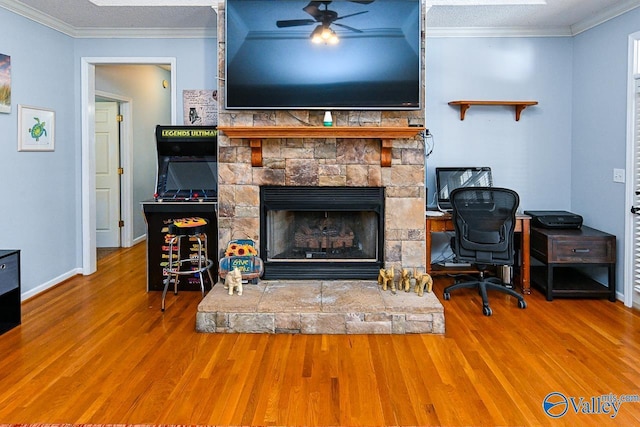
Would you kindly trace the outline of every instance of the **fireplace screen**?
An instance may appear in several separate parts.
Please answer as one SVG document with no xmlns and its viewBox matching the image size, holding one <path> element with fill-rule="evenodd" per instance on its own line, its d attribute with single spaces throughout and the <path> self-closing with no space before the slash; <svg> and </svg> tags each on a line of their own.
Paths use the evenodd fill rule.
<svg viewBox="0 0 640 427">
<path fill-rule="evenodd" d="M 375 279 L 384 262 L 384 187 L 340 187 L 262 186 L 260 190 L 260 253 L 264 263 L 264 279 Z"/>
<path fill-rule="evenodd" d="M 329 260 L 334 262 L 347 261 L 376 261 L 378 257 L 378 217 L 376 212 L 366 211 L 312 211 L 272 210 L 267 213 L 267 260 L 272 262 L 285 261 Z"/>
</svg>

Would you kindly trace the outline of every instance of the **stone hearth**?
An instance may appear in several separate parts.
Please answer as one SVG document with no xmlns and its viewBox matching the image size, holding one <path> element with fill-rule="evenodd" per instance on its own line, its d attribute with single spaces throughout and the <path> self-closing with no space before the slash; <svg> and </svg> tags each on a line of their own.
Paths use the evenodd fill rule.
<svg viewBox="0 0 640 427">
<path fill-rule="evenodd" d="M 230 295 L 219 282 L 199 304 L 196 319 L 196 331 L 208 333 L 283 333 L 324 334 L 385 334 L 430 333 L 441 334 L 445 332 L 444 309 L 433 293 L 425 293 L 422 298 L 412 291 L 408 293 L 400 291 L 394 294 L 389 290 L 383 292 L 376 281 L 333 280 L 329 281 L 297 281 L 293 284 L 283 280 L 267 280 L 255 285 L 245 283 L 243 295 Z"/>
</svg>

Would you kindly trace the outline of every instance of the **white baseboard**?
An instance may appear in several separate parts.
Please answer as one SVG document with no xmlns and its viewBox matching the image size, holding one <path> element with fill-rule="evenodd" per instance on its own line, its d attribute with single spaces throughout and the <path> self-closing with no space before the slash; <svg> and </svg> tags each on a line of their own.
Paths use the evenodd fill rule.
<svg viewBox="0 0 640 427">
<path fill-rule="evenodd" d="M 83 274 L 83 268 L 76 268 L 53 279 L 44 283 L 41 285 L 28 291 L 21 293 L 21 301 L 25 301 L 25 300 L 35 296 L 40 293 L 45 291 L 74 276 Z M 140 243 L 146 240 L 146 234 L 134 239 L 133 245 Z"/>
<path fill-rule="evenodd" d="M 74 276 L 82 274 L 82 268 L 76 268 L 53 279 L 37 287 L 25 292 L 21 293 L 21 302 L 36 295 L 49 289 L 70 278 Z"/>
<path fill-rule="evenodd" d="M 138 237 L 134 239 L 133 244 L 134 245 L 135 245 L 142 242 L 146 240 L 146 234 L 143 235 Z"/>
</svg>

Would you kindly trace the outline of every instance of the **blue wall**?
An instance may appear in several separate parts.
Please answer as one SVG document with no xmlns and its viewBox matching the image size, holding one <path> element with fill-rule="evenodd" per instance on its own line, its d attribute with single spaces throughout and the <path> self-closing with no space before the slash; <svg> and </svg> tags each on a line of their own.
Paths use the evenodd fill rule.
<svg viewBox="0 0 640 427">
<path fill-rule="evenodd" d="M 628 35 L 640 30 L 640 9 L 636 9 L 572 38 L 428 38 L 426 61 L 426 125 L 434 135 L 436 146 L 427 162 L 430 199 L 434 188 L 433 169 L 441 165 L 487 165 L 493 167 L 496 185 L 511 187 L 521 193 L 523 209 L 566 209 L 582 214 L 587 224 L 615 234 L 618 238 L 618 290 L 622 292 L 625 207 L 625 186 L 612 182 L 612 168 L 625 168 L 626 134 Z M 0 52 L 12 56 L 12 114 L 0 114 L 0 129 L 4 137 L 0 146 L 0 168 L 5 185 L 0 204 L 0 222 L 17 226 L 5 226 L 0 239 L 0 247 L 23 249 L 23 293 L 33 293 L 77 272 L 81 265 L 80 216 L 81 184 L 80 63 L 81 57 L 175 57 L 177 61 L 178 116 L 182 114 L 182 89 L 211 89 L 215 87 L 217 74 L 216 39 L 74 39 L 0 8 L 2 27 Z M 17 104 L 40 106 L 56 110 L 56 151 L 51 153 L 17 153 Z M 446 103 L 457 99 L 538 100 L 540 105 L 525 109 L 519 122 L 515 122 L 513 109 L 505 107 L 470 107 L 464 121 L 459 120 L 459 111 Z"/>
<path fill-rule="evenodd" d="M 435 184 L 434 171 L 436 166 L 492 166 L 495 185 L 509 187 L 517 191 L 521 198 L 521 209 L 569 209 L 571 197 L 571 100 L 572 40 L 568 38 L 428 38 L 426 52 L 426 126 L 434 136 L 435 147 L 427 162 L 427 180 L 429 204 L 434 204 Z M 528 107 L 522 112 L 520 121 L 515 121 L 514 107 L 498 106 L 472 106 L 461 122 L 459 107 L 448 106 L 448 102 L 456 100 L 534 100 L 540 103 L 536 106 Z"/>
<path fill-rule="evenodd" d="M 625 212 L 625 184 L 613 182 L 613 168 L 626 168 L 628 72 L 629 68 L 628 51 L 630 34 L 640 31 L 640 7 L 575 37 L 574 42 L 573 97 L 571 168 L 571 207 L 584 216 L 585 223 L 617 236 L 617 274 L 618 292 L 623 292 L 624 270 L 633 266 L 625 266 L 624 260 L 626 210 Z"/>
<path fill-rule="evenodd" d="M 0 223 L 5 224 L 0 239 L 0 248 L 22 250 L 22 297 L 29 297 L 81 271 L 82 262 L 81 219 L 81 128 L 80 65 L 82 57 L 176 57 L 178 103 L 177 108 L 178 124 L 182 121 L 182 91 L 186 89 L 214 89 L 217 84 L 217 43 L 215 39 L 75 39 L 0 8 L 1 35 L 0 52 L 12 57 L 12 113 L 0 115 L 0 130 L 3 136 L 0 146 L 0 175 L 4 184 L 3 195 L 0 199 Z M 17 104 L 45 107 L 56 111 L 55 151 L 34 153 L 17 152 Z"/>
<path fill-rule="evenodd" d="M 76 82 L 74 78 L 73 39 L 0 8 L 1 35 L 0 52 L 11 56 L 12 72 L 12 109 L 10 114 L 0 114 L 0 173 L 3 193 L 0 199 L 0 222 L 3 226 L 0 235 L 0 248 L 21 249 L 22 283 L 23 292 L 63 278 L 78 267 L 78 248 L 76 244 L 80 219 L 77 201 L 79 197 L 77 172 L 80 144 L 76 136 Z M 17 119 L 18 104 L 47 108 L 55 111 L 55 152 L 17 152 Z"/>
<path fill-rule="evenodd" d="M 640 9 L 635 9 L 571 38 L 431 38 L 427 39 L 426 78 L 426 125 L 434 135 L 436 146 L 427 163 L 427 184 L 432 204 L 435 167 L 454 165 L 487 165 L 493 168 L 495 184 L 513 188 L 520 193 L 522 209 L 543 209 L 568 210 L 581 214 L 586 225 L 617 235 L 617 291 L 624 292 L 625 185 L 612 181 L 613 168 L 626 168 L 628 56 L 628 36 L 640 30 Z M 540 105 L 525 109 L 519 122 L 513 121 L 513 111 L 505 107 L 470 107 L 463 122 L 459 120 L 459 111 L 446 103 L 460 99 L 499 100 L 538 100 Z"/>
</svg>

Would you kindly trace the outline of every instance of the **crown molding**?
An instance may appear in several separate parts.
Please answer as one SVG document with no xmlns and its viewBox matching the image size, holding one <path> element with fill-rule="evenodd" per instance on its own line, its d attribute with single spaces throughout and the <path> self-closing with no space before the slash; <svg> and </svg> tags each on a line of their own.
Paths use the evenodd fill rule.
<svg viewBox="0 0 640 427">
<path fill-rule="evenodd" d="M 75 28 L 61 21 L 24 4 L 10 0 L 0 0 L 0 7 L 1 7 L 17 14 L 35 22 L 72 37 L 74 37 Z"/>
<path fill-rule="evenodd" d="M 426 27 L 426 38 L 442 38 L 465 37 L 469 38 L 476 37 L 568 37 L 572 36 L 570 27 L 548 27 L 544 28 L 536 27 L 505 27 L 501 28 L 495 27 Z"/>
<path fill-rule="evenodd" d="M 0 0 L 0 7 L 6 9 L 32 21 L 74 38 L 156 38 L 160 39 L 165 38 L 217 38 L 217 30 L 210 28 L 80 28 L 71 26 L 59 20 L 22 3 L 17 2 L 10 0 Z"/>
<path fill-rule="evenodd" d="M 638 0 L 623 0 L 612 6 L 601 13 L 596 15 L 592 18 L 586 19 L 571 26 L 572 35 L 576 35 L 581 33 L 614 18 L 634 9 L 640 7 Z"/>
<path fill-rule="evenodd" d="M 76 28 L 73 37 L 76 38 L 150 38 L 163 39 L 167 38 L 180 39 L 180 38 L 187 39 L 217 38 L 217 30 L 210 28 Z"/>
<path fill-rule="evenodd" d="M 568 27 L 506 27 L 502 28 L 496 27 L 428 27 L 426 32 L 427 38 L 465 37 L 572 37 L 599 25 L 634 9 L 640 7 L 638 0 L 624 0 L 620 2 L 596 15 Z"/>
</svg>

